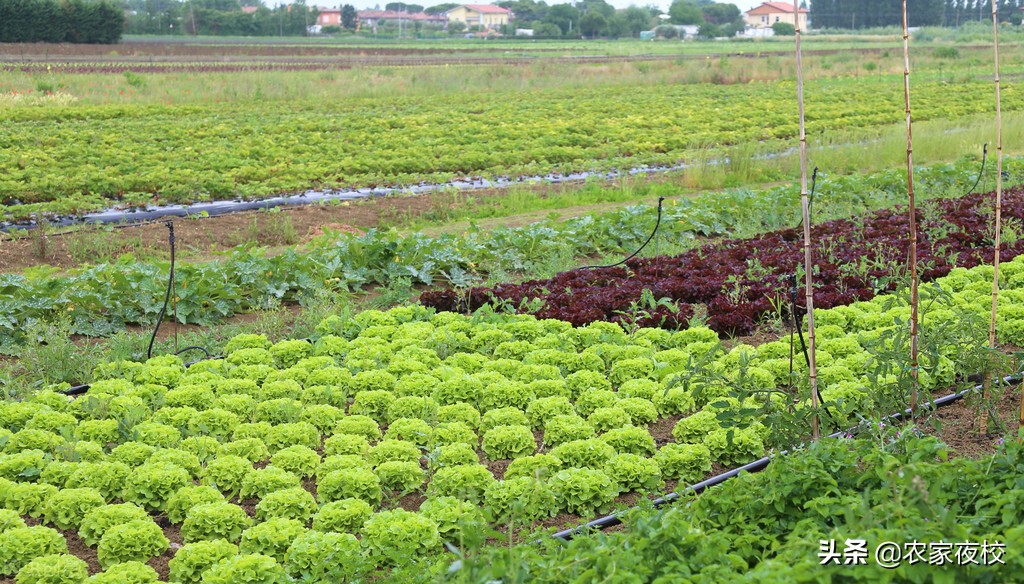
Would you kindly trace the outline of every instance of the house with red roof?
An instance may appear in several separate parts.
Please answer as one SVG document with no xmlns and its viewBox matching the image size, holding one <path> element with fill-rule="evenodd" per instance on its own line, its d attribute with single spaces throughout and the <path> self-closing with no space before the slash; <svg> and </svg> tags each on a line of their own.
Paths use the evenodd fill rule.
<svg viewBox="0 0 1024 584">
<path fill-rule="evenodd" d="M 795 11 L 793 2 L 777 1 L 764 2 L 760 5 L 744 13 L 744 20 L 749 28 L 760 29 L 771 28 L 775 23 L 782 22 L 797 26 L 802 30 L 807 30 L 808 9 L 802 7 Z"/>
<path fill-rule="evenodd" d="M 467 28 L 474 27 L 490 30 L 509 24 L 513 14 L 510 10 L 494 5 L 483 5 L 471 4 L 458 6 L 447 11 L 447 15 L 450 22 L 462 22 Z"/>
</svg>

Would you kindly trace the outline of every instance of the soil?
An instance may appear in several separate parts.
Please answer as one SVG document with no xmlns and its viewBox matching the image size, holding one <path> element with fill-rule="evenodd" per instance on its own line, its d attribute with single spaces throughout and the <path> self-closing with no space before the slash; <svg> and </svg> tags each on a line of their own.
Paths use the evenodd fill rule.
<svg viewBox="0 0 1024 584">
<path fill-rule="evenodd" d="M 1021 397 L 1020 386 L 1004 387 L 1002 395 L 995 404 L 1000 419 L 1006 427 L 1000 431 L 998 425 L 990 421 L 988 425 L 989 434 L 979 434 L 979 398 L 964 399 L 933 412 L 920 426 L 923 432 L 929 435 L 937 436 L 950 448 L 949 457 L 979 458 L 993 453 L 1001 442 L 1003 436 L 1010 437 L 1016 436 L 1019 428 L 1019 406 Z"/>
</svg>

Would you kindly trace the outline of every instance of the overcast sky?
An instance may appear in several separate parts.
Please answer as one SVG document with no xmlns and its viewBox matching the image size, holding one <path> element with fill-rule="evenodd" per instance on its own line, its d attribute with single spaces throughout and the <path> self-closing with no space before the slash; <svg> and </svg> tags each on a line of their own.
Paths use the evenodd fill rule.
<svg viewBox="0 0 1024 584">
<path fill-rule="evenodd" d="M 625 8 L 632 4 L 643 6 L 650 4 L 655 4 L 666 10 L 672 0 L 605 0 L 617 8 Z M 341 3 L 350 3 L 358 9 L 372 8 L 378 4 L 383 8 L 385 4 L 393 0 L 350 0 Z M 762 0 L 732 0 L 734 4 L 743 12 L 761 4 Z M 339 0 L 307 0 L 308 4 L 319 6 L 334 7 L 339 4 Z M 426 0 L 408 0 L 409 3 L 416 3 L 426 6 L 430 6 L 439 3 L 443 0 L 434 1 Z M 564 3 L 571 0 L 547 0 L 548 4 Z M 278 3 L 274 0 L 264 2 L 271 5 Z M 472 0 L 476 3 L 484 3 L 488 0 Z"/>
</svg>

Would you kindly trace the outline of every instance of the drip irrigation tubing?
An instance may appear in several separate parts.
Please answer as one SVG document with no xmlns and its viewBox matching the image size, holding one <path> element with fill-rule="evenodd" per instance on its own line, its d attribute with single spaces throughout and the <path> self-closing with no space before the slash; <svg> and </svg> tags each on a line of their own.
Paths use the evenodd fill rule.
<svg viewBox="0 0 1024 584">
<path fill-rule="evenodd" d="M 987 149 L 988 145 L 987 143 L 983 145 L 983 157 L 980 170 L 976 180 L 973 186 L 969 189 L 965 195 L 969 195 L 975 190 L 982 179 L 985 169 L 987 158 Z"/>
<path fill-rule="evenodd" d="M 147 351 L 147 359 L 152 358 L 152 352 L 156 337 L 162 321 L 166 313 L 166 311 L 172 292 L 174 285 L 175 247 L 175 239 L 173 222 L 167 221 L 166 225 L 169 231 L 170 257 L 170 270 L 168 283 L 164 301 L 158 316 L 149 344 Z"/>
<path fill-rule="evenodd" d="M 662 196 L 658 198 L 657 213 L 657 218 L 655 227 L 647 239 L 639 248 L 626 258 L 614 264 L 606 265 L 594 265 L 584 266 L 577 269 L 593 269 L 612 268 L 624 264 L 631 259 L 637 256 L 653 239 L 659 230 L 662 217 L 663 202 L 666 198 Z"/>
<path fill-rule="evenodd" d="M 765 456 L 760 459 L 668 494 L 653 501 L 653 507 L 660 508 L 679 499 L 686 495 L 699 494 L 711 487 L 721 484 L 743 472 L 753 473 L 763 470 L 770 464 L 772 456 Z M 573 528 L 554 533 L 551 537 L 567 541 L 578 535 L 622 524 L 622 517 L 638 507 L 634 506 L 629 509 L 599 518 Z M 954 403 L 970 394 L 981 390 L 983 386 L 979 385 L 938 398 L 928 404 L 934 410 Z M 899 421 L 912 415 L 911 409 L 907 408 L 901 412 L 896 412 L 884 417 L 881 421 Z M 855 434 L 861 430 L 864 425 L 859 425 L 844 431 L 836 431 L 825 438 L 838 438 L 848 434 Z M 1021 381 L 1021 373 L 1003 377 L 1002 382 L 1008 384 Z M 777 455 L 786 455 L 789 450 L 782 450 Z M 543 540 L 537 540 L 533 543 L 541 543 Z"/>
</svg>

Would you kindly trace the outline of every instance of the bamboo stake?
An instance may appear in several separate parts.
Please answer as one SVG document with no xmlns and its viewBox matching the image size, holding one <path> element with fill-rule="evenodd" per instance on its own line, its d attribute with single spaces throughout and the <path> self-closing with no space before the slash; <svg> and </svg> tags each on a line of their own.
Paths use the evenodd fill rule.
<svg viewBox="0 0 1024 584">
<path fill-rule="evenodd" d="M 811 404 L 814 413 L 811 420 L 812 440 L 817 440 L 820 435 L 820 426 L 818 412 L 819 407 L 815 349 L 815 331 L 813 309 L 813 260 L 811 246 L 810 215 L 810 207 L 807 183 L 807 151 L 803 89 L 801 35 L 798 2 L 793 0 L 796 47 L 797 93 L 799 120 L 800 159 L 801 175 L 801 199 L 804 239 L 804 258 L 808 339 L 808 360 Z"/>
<path fill-rule="evenodd" d="M 905 106 L 907 137 L 907 175 L 910 227 L 910 247 L 909 252 L 911 299 L 910 346 L 911 388 L 910 406 L 912 418 L 916 413 L 918 406 L 918 289 L 917 266 L 917 230 L 912 153 L 912 126 L 909 77 L 910 75 L 907 0 L 902 0 L 902 25 L 903 29 Z"/>
<path fill-rule="evenodd" d="M 996 137 L 997 159 L 995 213 L 994 256 L 993 260 L 994 270 L 992 289 L 992 300 L 989 337 L 989 351 L 994 351 L 996 347 L 996 328 L 999 268 L 1000 264 L 1001 214 L 1002 180 L 1002 137 L 1001 114 L 1001 99 L 999 65 L 998 20 L 998 14 L 996 0 L 991 0 L 994 48 L 994 74 L 996 109 Z M 986 370 L 983 385 L 983 404 L 979 429 L 981 434 L 987 434 L 988 413 L 986 407 L 988 401 L 992 375 L 991 370 Z M 1024 402 L 1022 402 L 1020 419 L 1024 421 Z"/>
</svg>

